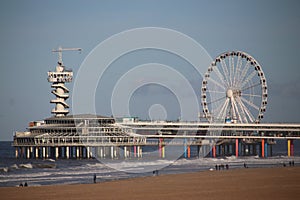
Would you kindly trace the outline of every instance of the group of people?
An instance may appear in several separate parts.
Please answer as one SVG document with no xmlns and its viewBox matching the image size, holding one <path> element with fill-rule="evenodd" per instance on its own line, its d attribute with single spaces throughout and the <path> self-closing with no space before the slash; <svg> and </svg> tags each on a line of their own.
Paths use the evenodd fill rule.
<svg viewBox="0 0 300 200">
<path fill-rule="evenodd" d="M 154 170 L 153 172 L 153 176 L 158 176 L 158 170 Z"/>
<path fill-rule="evenodd" d="M 26 181 L 23 186 L 23 183 L 21 183 L 20 182 L 19 187 L 24 187 L 22 186 L 27 187 L 28 185 Z"/>
<path fill-rule="evenodd" d="M 227 171 L 229 169 L 229 165 L 227 163 L 226 165 L 222 164 L 220 165 L 215 165 L 215 169 L 218 170 L 224 170 L 226 168 Z"/>
<path fill-rule="evenodd" d="M 295 165 L 294 160 L 290 161 L 289 160 L 289 165 L 290 167 Z M 283 166 L 286 167 L 286 165 L 287 164 L 283 163 Z"/>
</svg>

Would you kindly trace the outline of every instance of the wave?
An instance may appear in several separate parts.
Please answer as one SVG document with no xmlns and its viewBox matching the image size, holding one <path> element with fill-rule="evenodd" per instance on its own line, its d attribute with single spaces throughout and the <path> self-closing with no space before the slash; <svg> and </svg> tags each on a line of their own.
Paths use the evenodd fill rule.
<svg viewBox="0 0 300 200">
<path fill-rule="evenodd" d="M 1 169 L 0 167 L 0 172 L 8 172 L 9 170 L 9 168 L 7 167 L 2 167 Z"/>
</svg>

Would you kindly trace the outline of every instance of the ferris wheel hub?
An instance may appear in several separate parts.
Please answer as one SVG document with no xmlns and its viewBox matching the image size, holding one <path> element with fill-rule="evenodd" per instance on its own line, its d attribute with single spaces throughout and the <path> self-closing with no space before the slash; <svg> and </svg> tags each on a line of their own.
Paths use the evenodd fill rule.
<svg viewBox="0 0 300 200">
<path fill-rule="evenodd" d="M 235 97 L 240 97 L 242 92 L 240 91 L 242 90 L 234 89 L 227 89 L 226 93 L 226 97 L 229 98 L 233 98 L 231 97 L 237 98 Z"/>
<path fill-rule="evenodd" d="M 233 90 L 232 89 L 228 89 L 226 93 L 226 97 L 228 98 L 232 98 L 233 96 Z"/>
</svg>

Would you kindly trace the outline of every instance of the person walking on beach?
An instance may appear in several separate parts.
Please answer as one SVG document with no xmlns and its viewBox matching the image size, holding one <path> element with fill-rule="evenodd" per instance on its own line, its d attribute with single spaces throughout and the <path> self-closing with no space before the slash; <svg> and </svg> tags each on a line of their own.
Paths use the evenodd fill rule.
<svg viewBox="0 0 300 200">
<path fill-rule="evenodd" d="M 96 180 L 97 178 L 95 173 L 93 177 L 94 183 L 96 183 Z"/>
</svg>

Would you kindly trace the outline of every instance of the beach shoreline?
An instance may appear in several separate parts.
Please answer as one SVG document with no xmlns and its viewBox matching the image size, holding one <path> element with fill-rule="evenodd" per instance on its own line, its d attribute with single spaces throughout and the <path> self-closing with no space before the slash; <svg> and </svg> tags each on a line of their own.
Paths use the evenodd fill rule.
<svg viewBox="0 0 300 200">
<path fill-rule="evenodd" d="M 0 195 L 6 199 L 55 199 L 57 200 L 64 199 L 141 199 L 145 200 L 150 199 L 243 199 L 296 199 L 300 198 L 300 167 L 276 167 L 272 168 L 250 168 L 238 169 L 205 171 L 190 173 L 142 177 L 89 184 L 59 185 L 36 186 L 22 187 L 4 187 L 0 188 Z"/>
</svg>

